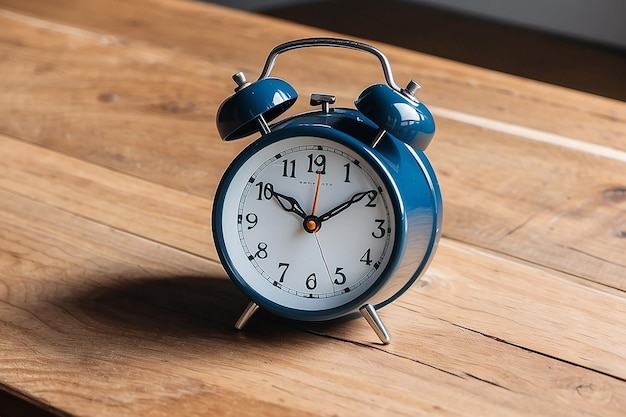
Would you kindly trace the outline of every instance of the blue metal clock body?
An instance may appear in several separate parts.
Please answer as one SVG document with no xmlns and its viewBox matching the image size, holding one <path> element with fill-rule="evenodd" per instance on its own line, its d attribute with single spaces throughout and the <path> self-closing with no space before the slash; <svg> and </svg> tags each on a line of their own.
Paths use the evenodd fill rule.
<svg viewBox="0 0 626 417">
<path fill-rule="evenodd" d="M 216 192 L 213 211 L 213 236 L 219 257 L 230 278 L 251 301 L 235 326 L 240 330 L 259 307 L 283 317 L 308 321 L 329 320 L 361 312 L 384 344 L 391 338 L 376 311 L 404 293 L 423 274 L 433 257 L 441 234 L 442 216 L 442 197 L 435 173 L 424 151 L 432 139 L 435 128 L 432 116 L 426 107 L 413 96 L 419 86 L 412 81 L 404 90 L 395 85 L 386 57 L 376 49 L 360 42 L 331 38 L 314 38 L 294 41 L 276 47 L 270 54 L 259 80 L 249 84 L 240 72 L 233 77 L 238 85 L 234 94 L 223 103 L 218 112 L 217 125 L 223 140 L 232 140 L 259 132 L 261 136 L 238 155 L 225 172 Z M 387 83 L 369 86 L 355 101 L 356 109 L 332 107 L 334 96 L 315 94 L 311 96 L 311 104 L 322 108 L 271 123 L 297 100 L 297 92 L 284 80 L 268 77 L 277 55 L 288 50 L 312 46 L 331 46 L 360 50 L 374 54 L 381 62 Z"/>
</svg>

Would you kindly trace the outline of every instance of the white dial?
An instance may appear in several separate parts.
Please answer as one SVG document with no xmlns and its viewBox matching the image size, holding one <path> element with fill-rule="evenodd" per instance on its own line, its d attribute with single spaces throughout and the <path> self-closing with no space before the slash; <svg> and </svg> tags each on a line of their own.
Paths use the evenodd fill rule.
<svg viewBox="0 0 626 417">
<path fill-rule="evenodd" d="M 230 265 L 240 281 L 265 299 L 284 307 L 308 311 L 326 310 L 345 305 L 361 295 L 376 282 L 390 261 L 395 237 L 395 219 L 393 206 L 384 181 L 364 158 L 349 148 L 328 139 L 313 137 L 292 137 L 280 140 L 262 148 L 244 161 L 232 177 L 226 191 L 221 216 L 223 239 Z"/>
</svg>

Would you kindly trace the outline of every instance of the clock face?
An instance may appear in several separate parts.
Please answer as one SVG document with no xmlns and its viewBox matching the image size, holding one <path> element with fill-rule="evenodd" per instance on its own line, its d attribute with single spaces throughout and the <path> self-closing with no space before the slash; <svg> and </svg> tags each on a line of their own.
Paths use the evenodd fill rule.
<svg viewBox="0 0 626 417">
<path fill-rule="evenodd" d="M 278 140 L 248 155 L 238 164 L 224 186 L 222 209 L 217 213 L 227 268 L 232 276 L 255 302 L 308 312 L 336 309 L 349 304 L 373 287 L 392 262 L 396 235 L 396 211 L 387 183 L 370 163 L 370 159 L 335 141 L 317 137 L 301 136 Z"/>
</svg>

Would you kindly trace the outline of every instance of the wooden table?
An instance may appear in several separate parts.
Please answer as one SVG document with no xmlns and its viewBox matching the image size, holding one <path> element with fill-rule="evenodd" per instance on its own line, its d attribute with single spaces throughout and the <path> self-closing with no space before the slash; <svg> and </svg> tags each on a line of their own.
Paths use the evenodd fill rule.
<svg viewBox="0 0 626 417">
<path fill-rule="evenodd" d="M 445 208 L 443 236 L 434 262 L 421 282 L 380 313 L 395 338 L 389 346 L 380 345 L 365 320 L 316 324 L 293 323 L 260 312 L 241 333 L 232 327 L 247 301 L 227 278 L 217 259 L 210 232 L 212 198 L 223 169 L 250 140 L 223 143 L 216 134 L 215 113 L 222 100 L 233 92 L 232 73 L 258 74 L 271 47 L 299 37 L 330 35 L 318 30 L 200 3 L 159 0 L 0 0 L 0 388 L 53 415 L 100 416 L 310 416 L 396 416 L 436 415 L 501 416 L 624 416 L 626 405 L 626 104 L 378 44 L 388 56 L 399 84 L 414 78 L 424 86 L 418 96 L 433 109 L 439 129 L 427 153 L 440 178 Z M 274 74 L 289 80 L 303 96 L 295 112 L 308 108 L 306 97 L 313 92 L 335 93 L 339 105 L 348 106 L 365 86 L 382 80 L 378 62 L 367 54 L 323 48 L 282 55 Z"/>
</svg>

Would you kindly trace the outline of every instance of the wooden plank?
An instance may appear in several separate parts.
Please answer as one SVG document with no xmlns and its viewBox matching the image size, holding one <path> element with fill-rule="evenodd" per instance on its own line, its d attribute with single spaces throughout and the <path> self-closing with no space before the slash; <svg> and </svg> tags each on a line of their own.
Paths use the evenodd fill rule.
<svg viewBox="0 0 626 417">
<path fill-rule="evenodd" d="M 516 256 L 622 290 L 626 288 L 626 267 L 622 254 L 626 252 L 624 203 L 623 190 L 626 183 L 626 170 L 622 162 L 597 157 L 547 144 L 525 141 L 516 137 L 484 130 L 464 124 L 446 121 L 440 125 L 439 134 L 428 153 L 437 170 L 444 194 L 445 209 L 444 236 Z M 71 203 L 85 205 L 85 192 L 102 200 L 90 210 L 81 208 L 85 215 L 118 227 L 121 218 L 114 219 L 116 211 L 110 207 L 145 198 L 144 211 L 137 215 L 154 221 L 134 223 L 132 231 L 143 234 L 161 242 L 169 235 L 176 247 L 216 259 L 210 239 L 210 193 L 206 200 L 186 192 L 179 193 L 179 198 L 187 200 L 192 209 L 186 211 L 177 201 L 159 213 L 148 215 L 145 211 L 151 210 L 164 187 L 156 185 L 149 187 L 140 180 L 134 182 L 143 185 L 121 190 L 116 184 L 127 176 L 39 148 L 5 139 L 0 144 L 7 168 L 14 167 L 15 175 L 5 175 L 1 180 L 8 189 L 39 196 L 42 201 L 59 206 Z M 158 165 L 169 164 L 168 173 L 183 165 L 189 171 L 202 172 L 203 166 L 221 166 L 231 159 L 238 147 L 229 150 L 225 147 L 222 154 L 205 153 L 203 163 L 181 163 L 186 157 L 175 152 L 166 160 L 167 153 L 160 155 Z M 118 167 L 95 144 L 90 146 L 90 157 L 114 169 Z M 184 189 L 189 176 L 181 174 L 168 180 L 177 184 L 179 189 Z M 207 188 L 215 189 L 218 178 L 207 173 L 203 180 Z M 36 170 L 22 170 L 34 156 L 43 162 Z M 148 179 L 159 182 L 165 177 L 157 171 L 151 171 Z M 78 189 L 65 186 L 64 180 L 82 184 Z M 44 174 L 60 180 L 50 184 L 43 181 Z M 138 196 L 137 189 L 151 189 L 146 196 Z M 153 138 L 154 147 L 167 138 Z M 72 152 L 69 142 L 60 149 Z M 126 171 L 133 175 L 137 174 L 131 167 Z"/>
<path fill-rule="evenodd" d="M 74 39 L 66 34 L 50 32 L 41 43 L 31 29 L 8 19 L 5 26 L 6 45 L 13 45 L 21 39 L 30 39 L 4 68 L 7 93 L 0 98 L 9 117 L 1 120 L 2 129 L 54 149 L 199 196 L 212 196 L 221 172 L 245 142 L 225 144 L 216 139 L 212 119 L 217 103 L 206 102 L 189 114 L 177 112 L 181 102 L 202 103 L 197 91 L 212 97 L 210 93 L 194 86 L 203 78 L 210 78 L 205 83 L 214 90 L 227 89 L 216 78 L 228 78 L 226 72 L 209 65 L 209 77 L 204 65 L 196 60 L 167 51 L 103 44 L 89 37 Z M 440 174 L 446 207 L 444 234 L 453 238 L 511 254 L 624 290 L 626 271 L 621 253 L 626 253 L 622 192 L 626 183 L 626 171 L 619 162 L 590 157 L 585 154 L 539 143 L 443 119 L 429 155 Z M 24 72 L 36 74 L 37 85 L 25 86 L 18 82 Z M 37 70 L 54 64 L 59 69 L 41 74 Z M 150 109 L 175 109 L 170 117 Z M 583 167 L 594 175 L 579 182 Z M 113 74 L 108 81 L 101 81 L 101 72 Z M 115 91 L 119 99 L 110 98 L 107 92 Z M 489 205 L 476 205 L 475 201 L 488 201 Z M 66 88 L 69 84 L 82 88 L 78 90 Z M 68 42 L 76 52 L 68 53 Z M 525 161 L 532 161 L 533 168 L 529 169 Z M 109 127 L 105 130 L 98 128 L 102 123 Z M 173 104 L 162 97 L 174 98 Z M 146 64 L 145 56 L 153 57 Z"/>
<path fill-rule="evenodd" d="M 521 258 L 626 291 L 626 163 L 612 159 L 599 157 L 554 145 L 531 141 L 457 122 L 445 122 L 440 125 L 438 136 L 429 149 L 428 154 L 437 171 L 444 198 L 444 236 Z"/>
<path fill-rule="evenodd" d="M 215 112 L 219 104 L 217 97 L 227 96 L 232 90 L 221 81 L 229 74 L 210 64 L 196 60 L 190 60 L 169 51 L 141 48 L 117 43 L 82 33 L 61 33 L 48 29 L 42 29 L 0 16 L 0 54 L 6 56 L 0 72 L 3 93 L 0 97 L 0 132 L 27 140 L 102 165 L 199 195 L 213 194 L 214 179 L 219 177 L 236 149 L 243 147 L 242 141 L 230 146 L 216 139 Z M 26 73 L 29 83 L 22 82 Z"/>
<path fill-rule="evenodd" d="M 626 403 L 613 401 L 625 386 L 626 324 L 621 318 L 626 310 L 626 299 L 621 291 L 606 292 L 605 288 L 592 287 L 571 277 L 449 240 L 443 239 L 436 259 L 426 276 L 394 305 L 381 311 L 382 317 L 393 332 L 394 340 L 389 349 L 393 353 L 466 378 L 476 378 L 511 391 L 522 393 L 530 398 L 550 399 L 553 403 L 575 405 L 589 414 L 622 413 Z M 367 340 L 369 329 L 337 328 L 327 325 L 313 326 L 312 330 L 342 340 Z M 571 364 L 599 373 L 571 375 Z M 599 340 L 604 346 L 596 345 Z"/>
<path fill-rule="evenodd" d="M 220 333 L 221 325 L 213 323 L 211 313 L 201 319 L 146 306 L 142 298 L 162 282 L 173 281 L 175 290 L 180 282 L 197 284 L 212 297 L 222 298 L 230 309 L 246 302 L 222 284 L 230 284 L 216 264 L 66 213 L 1 191 L 0 242 L 0 305 L 1 313 L 0 362 L 2 381 L 27 394 L 77 415 L 164 415 L 180 406 L 181 399 L 203 393 L 203 411 L 232 416 L 231 403 L 221 397 L 240 402 L 242 415 L 258 410 L 271 414 L 281 414 L 286 408 L 265 401 L 248 398 L 212 383 L 176 373 L 163 374 L 159 364 L 173 361 L 169 366 L 175 369 L 184 364 L 185 360 L 175 361 L 176 346 L 184 346 L 196 337 L 210 347 L 212 337 Z M 159 358 L 156 348 L 164 346 L 163 340 L 173 341 L 172 352 Z M 228 312 L 213 304 L 210 311 L 220 319 Z M 126 297 L 136 297 L 137 301 L 131 307 L 122 295 L 127 290 Z M 170 300 L 175 300 L 175 292 L 163 295 Z"/>
<path fill-rule="evenodd" d="M 83 217 L 150 240 L 214 260 L 218 259 L 212 240 L 211 223 L 212 198 L 203 198 L 167 187 L 129 175 L 124 174 L 65 155 L 0 135 L 0 153 L 3 162 L 0 171 L 0 187 L 11 192 Z"/>
<path fill-rule="evenodd" d="M 192 255 L 214 256 L 202 234 L 209 226 L 199 213 L 210 208 L 210 189 L 240 145 L 221 145 L 210 151 L 195 140 L 210 121 L 201 117 L 211 105 L 201 102 L 202 110 L 178 111 L 205 75 L 216 89 L 230 90 L 216 80 L 232 69 L 204 62 L 164 44 L 127 41 L 70 26 L 38 21 L 8 12 L 1 15 L 0 53 L 7 65 L 0 67 L 11 100 L 2 101 L 8 133 L 0 139 L 0 384 L 78 415 L 235 415 L 335 415 L 339 414 L 380 415 L 620 415 L 626 407 L 625 324 L 621 318 L 626 306 L 622 283 L 621 235 L 624 169 L 620 160 L 554 144 L 528 142 L 516 133 L 475 123 L 444 120 L 430 154 L 440 174 L 446 197 L 446 234 L 459 242 L 444 238 L 434 263 L 421 284 L 381 312 L 396 341 L 385 348 L 371 343 L 376 338 L 363 320 L 309 326 L 258 315 L 243 334 L 232 331 L 232 323 L 246 303 L 216 263 Z M 462 240 L 580 275 L 605 286 L 465 244 Z M 192 21 L 192 12 L 206 9 L 193 4 L 162 2 L 154 8 L 170 12 L 177 8 Z M 170 118 L 150 113 L 152 98 L 166 107 Z M 108 84 L 98 77 L 104 67 L 121 76 Z M 117 87 L 125 78 L 131 80 L 122 96 L 101 86 Z M 320 61 L 322 79 L 329 75 L 328 55 Z M 349 96 L 341 78 L 335 79 L 343 98 Z M 308 87 L 315 85 L 306 74 L 295 74 Z M 580 271 L 594 257 L 604 259 Z M 75 156 L 96 162 L 99 166 L 78 160 Z M 102 125 L 114 128 L 102 134 Z"/>
<path fill-rule="evenodd" d="M 3 0 L 1 6 L 5 8 L 87 29 L 104 34 L 117 36 L 120 41 L 137 40 L 191 54 L 229 69 L 230 74 L 243 69 L 251 76 L 259 72 L 268 51 L 278 43 L 301 37 L 335 35 L 328 32 L 262 16 L 232 11 L 218 6 L 171 0 L 143 0 L 132 2 L 113 0 L 93 0 L 88 6 L 77 0 L 62 0 L 52 3 L 40 0 L 25 2 L 17 0 Z M 626 151 L 626 143 L 623 139 L 626 119 L 626 107 L 625 103 L 519 78 L 405 50 L 387 45 L 379 45 L 389 57 L 398 80 L 403 84 L 413 77 L 425 87 L 419 97 L 433 107 L 485 117 L 578 139 Z M 368 83 L 381 81 L 380 70 L 375 60 L 357 53 L 338 59 L 326 50 L 319 54 L 310 51 L 308 62 L 317 62 L 314 72 L 302 67 L 301 57 L 282 57 L 276 73 L 300 86 L 297 82 L 303 81 L 322 86 L 337 86 L 332 92 L 349 103 Z M 358 74 L 362 82 L 354 86 L 354 74 Z M 450 116 L 450 112 L 436 112 L 442 117 Z M 115 11 L 99 14 L 98 10 Z"/>
<path fill-rule="evenodd" d="M 0 187 L 12 192 L 133 234 L 192 253 L 217 259 L 210 239 L 209 220 L 210 200 L 184 195 L 177 191 L 118 173 L 24 143 L 0 137 L 0 150 L 5 158 L 0 183 Z M 499 272 L 506 276 L 523 276 L 524 282 L 535 282 L 528 288 L 542 288 L 549 292 L 548 283 L 542 283 L 547 272 L 524 269 L 524 274 L 513 271 Z M 456 265 L 463 256 L 458 254 L 443 255 L 438 253 L 434 265 Z M 621 311 L 619 305 L 613 305 L 607 300 L 597 301 L 600 306 L 610 307 L 606 319 L 606 323 L 612 323 L 610 311 Z M 568 293 L 572 289 L 558 288 L 553 293 L 563 293 L 566 299 L 579 300 L 583 295 L 576 293 Z M 528 333 L 542 332 L 545 341 L 549 340 L 557 329 L 532 329 Z M 479 320 L 470 326 L 466 323 L 458 324 L 489 334 L 495 330 L 480 328 Z M 501 310 L 493 311 L 496 317 L 510 317 L 505 305 Z M 499 288 L 495 283 L 485 282 L 485 289 L 478 283 L 481 292 L 488 292 L 490 287 Z M 488 265 L 495 255 L 487 253 L 478 257 Z M 468 168 L 462 162 L 452 160 L 451 165 L 462 171 Z M 513 245 L 516 251 L 523 252 L 524 246 L 508 242 L 503 251 Z M 513 208 L 523 204 L 512 196 L 504 195 L 500 197 L 514 201 Z M 590 329 L 585 328 L 572 338 L 581 340 Z M 462 306 L 466 301 L 464 291 L 455 302 Z M 567 277 L 579 291 L 583 291 L 575 278 Z M 620 334 L 620 327 L 610 330 L 606 330 L 605 334 Z M 36 166 L 28 166 L 33 157 L 38 161 Z M 481 202 L 483 198 L 476 190 L 474 196 Z M 565 305 L 558 304 L 549 308 L 565 308 Z M 617 355 L 620 349 L 612 348 L 612 354 Z M 511 294 L 519 294 L 520 289 L 512 289 Z M 488 224 L 498 225 L 493 217 Z M 560 236 L 559 227 L 555 226 L 556 236 Z M 559 344 L 556 349 L 566 349 L 568 345 L 563 346 Z M 494 308 L 494 301 L 490 299 L 489 308 Z M 455 271 L 449 270 L 445 275 L 453 275 Z M 550 350 L 547 354 L 558 356 L 554 351 Z M 461 184 L 460 188 L 465 191 L 468 187 Z M 525 276 L 537 274 L 540 278 Z M 594 302 L 589 302 L 589 308 L 593 308 Z M 578 327 L 572 326 L 572 330 L 578 332 Z M 570 308 L 575 309 L 579 304 L 573 304 Z M 568 328 L 558 333 L 566 334 Z M 500 266 L 497 270 L 502 271 L 505 266 Z M 448 255 L 449 259 L 438 260 Z M 500 294 L 493 299 L 500 300 Z M 607 248 L 607 256 L 612 254 Z M 568 358 L 574 363 L 576 358 Z M 464 212 L 460 209 L 452 212 Z M 602 346 L 595 346 L 599 351 Z M 565 224 L 566 229 L 572 226 Z M 602 217 L 596 213 L 594 217 Z M 613 293 L 607 289 L 607 294 Z M 623 297 L 623 292 L 618 292 Z"/>
<path fill-rule="evenodd" d="M 0 255 L 0 304 L 2 323 L 0 330 L 0 381 L 76 415 L 155 415 L 219 413 L 226 415 L 280 414 L 291 415 L 333 415 L 347 413 L 409 415 L 437 413 L 455 415 L 621 415 L 626 397 L 622 350 L 626 336 L 622 323 L 610 320 L 616 309 L 624 309 L 625 299 L 584 286 L 535 267 L 453 243 L 446 243 L 425 284 L 382 312 L 398 339 L 388 347 L 367 344 L 374 337 L 363 320 L 321 325 L 326 337 L 296 329 L 293 324 L 261 315 L 242 333 L 233 332 L 231 323 L 246 302 L 225 279 L 218 265 L 4 191 L 0 191 Z M 511 279 L 508 285 L 502 285 L 503 275 L 519 278 L 529 273 L 534 280 Z M 556 357 L 531 351 L 537 348 L 559 351 Z M 577 314 L 569 322 L 562 317 L 575 308 Z M 610 372 L 596 373 L 590 367 L 610 368 Z M 579 355 L 574 363 L 567 363 L 571 351 Z M 536 291 L 538 281 L 547 291 L 544 296 Z M 559 319 L 554 322 L 545 317 L 552 310 Z M 564 339 L 553 339 L 555 326 Z M 539 308 L 527 309 L 528 303 L 539 303 Z M 563 294 L 563 300 L 555 300 L 554 293 Z M 613 339 L 599 337 L 609 331 Z M 460 276 L 458 270 L 471 271 Z"/>
</svg>

